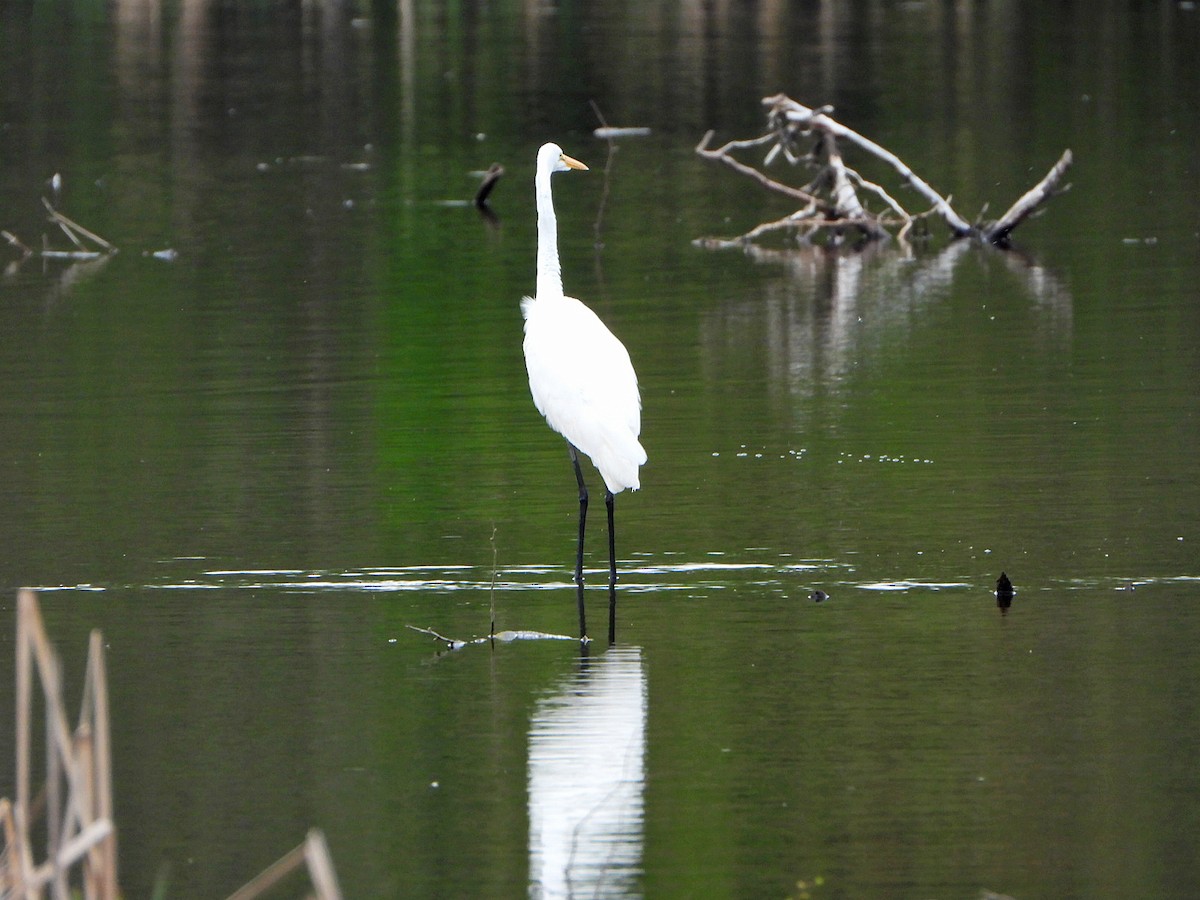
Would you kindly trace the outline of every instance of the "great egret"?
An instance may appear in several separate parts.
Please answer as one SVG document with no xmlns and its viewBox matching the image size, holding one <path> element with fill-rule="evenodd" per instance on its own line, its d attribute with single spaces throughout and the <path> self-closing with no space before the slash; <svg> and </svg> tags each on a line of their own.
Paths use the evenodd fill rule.
<svg viewBox="0 0 1200 900">
<path fill-rule="evenodd" d="M 615 642 L 616 576 L 614 517 L 614 495 L 625 489 L 639 489 L 639 468 L 648 458 L 639 440 L 641 407 L 636 374 L 625 347 L 590 308 L 575 298 L 564 296 L 557 244 L 557 228 L 551 190 L 551 173 L 588 167 L 565 154 L 557 144 L 547 143 L 538 151 L 535 178 L 537 232 L 536 294 L 521 301 L 525 334 L 523 348 L 533 401 L 552 429 L 566 438 L 579 489 L 579 525 L 575 575 L 581 638 L 587 640 L 584 597 L 583 556 L 588 492 L 578 458 L 580 450 L 590 458 L 605 481 L 609 544 L 609 642 Z"/>
</svg>

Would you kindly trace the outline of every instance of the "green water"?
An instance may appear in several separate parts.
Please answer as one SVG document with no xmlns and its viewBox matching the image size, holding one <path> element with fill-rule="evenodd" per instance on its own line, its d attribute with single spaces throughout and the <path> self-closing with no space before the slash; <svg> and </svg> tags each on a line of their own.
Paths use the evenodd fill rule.
<svg viewBox="0 0 1200 900">
<path fill-rule="evenodd" d="M 680 896 L 813 897 L 1191 897 L 1200 883 L 1197 691 L 1200 393 L 1200 14 L 1183 4 L 888 4 L 553 6 L 548 5 L 84 3 L 6 5 L 0 13 L 0 226 L 40 247 L 49 177 L 63 174 L 60 209 L 122 248 L 108 261 L 75 265 L 0 251 L 0 648 L 11 653 L 16 588 L 35 585 L 77 705 L 88 629 L 102 627 L 109 650 L 121 880 L 126 895 L 224 896 L 321 826 L 348 896 Z M 538 144 L 553 139 L 593 169 L 555 179 L 564 280 L 625 341 L 641 379 L 646 464 L 639 493 L 618 496 L 619 645 L 546 640 L 469 646 L 448 655 L 411 624 L 464 640 L 497 628 L 574 634 L 575 485 L 565 447 L 532 408 L 521 355 L 520 297 L 533 289 L 532 163 Z M 1006 208 L 1070 146 L 1072 189 L 1017 232 L 1019 254 L 931 242 L 859 253 L 703 251 L 694 238 L 738 233 L 789 208 L 691 151 L 709 127 L 725 139 L 758 134 L 760 97 L 783 91 L 807 104 L 835 103 L 839 118 L 894 150 L 970 217 Z M 589 615 L 604 619 L 602 514 L 589 531 Z M 491 224 L 468 205 L 478 170 L 503 162 Z M 589 99 L 612 124 L 652 127 L 609 154 Z M 0 723 L 13 721 L 11 665 L 0 668 Z M 1002 570 L 1018 587 L 1007 612 L 991 593 Z M 10 729 L 0 727 L 0 762 L 14 757 Z"/>
</svg>

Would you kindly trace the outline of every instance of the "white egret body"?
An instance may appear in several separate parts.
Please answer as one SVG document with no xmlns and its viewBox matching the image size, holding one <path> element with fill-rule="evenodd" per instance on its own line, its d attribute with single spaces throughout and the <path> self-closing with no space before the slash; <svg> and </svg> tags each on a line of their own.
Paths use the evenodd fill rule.
<svg viewBox="0 0 1200 900">
<path fill-rule="evenodd" d="M 580 511 L 576 575 L 581 637 L 587 637 L 583 600 L 582 556 L 588 494 L 578 460 L 578 450 L 589 456 L 605 481 L 609 528 L 610 572 L 610 642 L 615 640 L 615 539 L 613 529 L 614 495 L 626 489 L 639 489 L 639 469 L 648 458 L 640 442 L 640 399 L 636 375 L 626 349 L 591 309 L 577 299 L 564 296 L 557 245 L 557 228 L 550 185 L 552 173 L 588 167 L 564 154 L 559 146 L 548 142 L 538 151 L 535 180 L 538 233 L 536 295 L 521 302 L 525 321 L 524 352 L 533 401 L 552 429 L 567 439 L 579 487 Z"/>
</svg>

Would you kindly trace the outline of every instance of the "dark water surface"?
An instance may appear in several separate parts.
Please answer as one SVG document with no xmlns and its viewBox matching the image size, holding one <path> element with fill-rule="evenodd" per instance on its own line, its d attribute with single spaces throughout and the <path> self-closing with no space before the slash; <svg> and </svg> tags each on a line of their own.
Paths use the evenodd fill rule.
<svg viewBox="0 0 1200 900">
<path fill-rule="evenodd" d="M 35 585 L 77 703 L 88 629 L 102 627 L 109 650 L 121 880 L 126 896 L 223 896 L 321 826 L 348 896 L 869 897 L 1188 897 L 1200 892 L 1200 660 L 1200 12 L 1183 3 L 544 4 L 96 2 L 0 6 L 0 226 L 40 248 L 49 178 L 62 173 L 60 209 L 122 248 L 113 258 L 75 264 L 0 254 L 0 648 L 10 660 L 16 587 Z M 532 409 L 521 354 L 520 296 L 533 290 L 532 162 L 538 144 L 553 139 L 594 169 L 555 180 L 565 283 L 624 339 L 642 379 L 644 490 L 618 496 L 619 645 L 526 639 L 446 652 L 410 624 L 462 639 L 486 635 L 493 604 L 499 629 L 572 635 L 575 489 L 566 450 Z M 1020 254 L 934 240 L 913 249 L 703 251 L 694 238 L 738 233 L 789 208 L 692 154 L 705 129 L 727 139 L 761 132 L 760 97 L 778 92 L 818 105 L 894 150 L 969 216 L 1005 209 L 1070 146 L 1073 189 L 1017 232 Z M 492 196 L 498 224 L 461 204 L 493 161 L 508 169 Z M 612 124 L 650 126 L 652 135 L 611 148 L 593 137 L 592 99 Z M 603 620 L 603 525 L 591 529 L 589 613 Z M 0 795 L 11 796 L 12 732 L 0 726 Z M 0 665 L 0 723 L 13 721 L 11 665 Z M 1005 613 L 992 592 L 1002 569 L 1019 590 Z"/>
</svg>

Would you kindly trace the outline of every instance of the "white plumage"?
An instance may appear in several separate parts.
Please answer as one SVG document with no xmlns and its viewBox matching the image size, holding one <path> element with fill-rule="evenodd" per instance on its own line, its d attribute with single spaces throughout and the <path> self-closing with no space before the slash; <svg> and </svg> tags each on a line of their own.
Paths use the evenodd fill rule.
<svg viewBox="0 0 1200 900">
<path fill-rule="evenodd" d="M 557 248 L 557 232 L 550 185 L 551 173 L 584 166 L 566 155 L 556 144 L 545 144 L 538 153 L 535 180 L 538 220 L 537 296 L 522 301 L 525 324 L 524 352 L 533 401 L 550 426 L 591 459 L 611 493 L 640 488 L 639 469 L 648 458 L 640 442 L 640 399 L 636 375 L 626 348 L 591 309 L 580 301 L 563 293 Z"/>
<path fill-rule="evenodd" d="M 526 318 L 524 349 L 533 401 L 550 426 L 593 461 L 611 493 L 640 488 L 639 468 L 648 458 L 638 439 L 640 431 L 640 401 L 636 376 L 626 349 L 590 308 L 574 298 L 561 296 L 556 299 L 526 298 L 522 305 Z"/>
<path fill-rule="evenodd" d="M 521 302 L 525 323 L 524 353 L 533 401 L 552 429 L 568 440 L 579 489 L 579 529 L 575 576 L 577 587 L 581 638 L 587 639 L 584 605 L 583 548 L 588 495 L 576 450 L 588 455 L 605 481 L 609 534 L 609 641 L 615 641 L 616 577 L 614 522 L 614 494 L 640 488 L 639 470 L 648 457 L 640 442 L 640 399 L 636 374 L 625 347 L 586 304 L 564 294 L 557 245 L 557 228 L 551 192 L 552 173 L 588 167 L 566 155 L 555 143 L 545 144 L 538 150 L 535 178 L 538 241 L 535 296 Z"/>
</svg>

